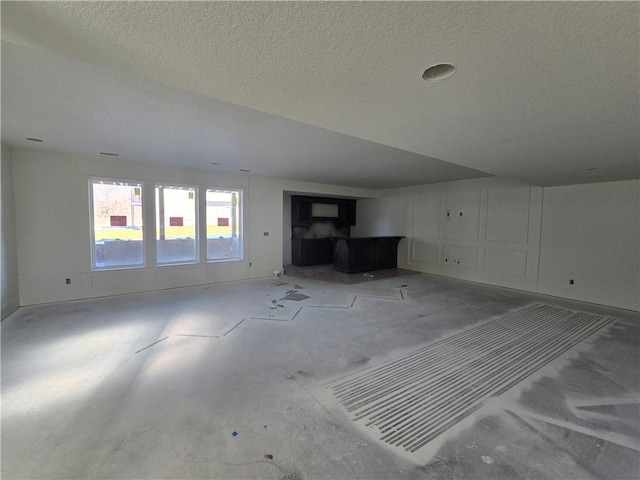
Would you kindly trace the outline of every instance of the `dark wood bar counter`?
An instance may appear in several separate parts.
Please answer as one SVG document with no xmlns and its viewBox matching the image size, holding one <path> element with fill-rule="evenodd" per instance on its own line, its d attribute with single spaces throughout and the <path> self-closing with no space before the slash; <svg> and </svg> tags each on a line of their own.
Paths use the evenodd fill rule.
<svg viewBox="0 0 640 480">
<path fill-rule="evenodd" d="M 335 270 L 346 273 L 355 273 L 397 267 L 397 248 L 399 241 L 404 237 L 398 236 L 388 236 L 384 237 L 347 237 L 335 238 L 334 263 Z"/>
</svg>

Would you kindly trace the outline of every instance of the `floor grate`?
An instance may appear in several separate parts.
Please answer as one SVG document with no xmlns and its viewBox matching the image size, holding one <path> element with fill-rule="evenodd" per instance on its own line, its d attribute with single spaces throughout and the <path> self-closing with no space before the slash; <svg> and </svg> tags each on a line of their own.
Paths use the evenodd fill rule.
<svg viewBox="0 0 640 480">
<path fill-rule="evenodd" d="M 339 379 L 328 385 L 333 394 L 354 417 L 354 421 L 379 430 L 382 441 L 410 452 L 416 452 L 451 427 L 482 407 L 486 400 L 502 394 L 583 340 L 613 322 L 613 318 L 573 311 L 543 304 L 536 304 L 490 321 L 429 345 L 382 366 Z"/>
</svg>

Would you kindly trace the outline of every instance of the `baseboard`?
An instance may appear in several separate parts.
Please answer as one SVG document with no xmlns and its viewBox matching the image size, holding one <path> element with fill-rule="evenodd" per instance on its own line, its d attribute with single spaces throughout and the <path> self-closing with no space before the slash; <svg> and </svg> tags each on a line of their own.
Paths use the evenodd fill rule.
<svg viewBox="0 0 640 480">
<path fill-rule="evenodd" d="M 2 304 L 0 312 L 0 319 L 3 320 L 19 308 L 19 297 L 9 299 L 9 300 Z"/>
</svg>

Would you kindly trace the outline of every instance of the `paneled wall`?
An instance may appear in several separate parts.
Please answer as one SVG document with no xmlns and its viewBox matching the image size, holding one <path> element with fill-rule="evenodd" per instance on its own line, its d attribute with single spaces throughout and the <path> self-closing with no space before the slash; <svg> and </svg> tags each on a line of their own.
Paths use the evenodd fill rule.
<svg viewBox="0 0 640 480">
<path fill-rule="evenodd" d="M 401 243 L 398 253 L 398 265 L 414 270 L 640 311 L 640 181 L 636 180 L 544 188 L 493 177 L 487 178 L 380 191 L 377 199 L 359 201 L 357 235 L 404 235 L 408 238 Z"/>
<path fill-rule="evenodd" d="M 542 188 L 497 178 L 478 179 L 408 188 L 408 218 L 407 267 L 415 270 L 522 289 L 535 289 L 537 279 L 542 199 Z"/>
</svg>

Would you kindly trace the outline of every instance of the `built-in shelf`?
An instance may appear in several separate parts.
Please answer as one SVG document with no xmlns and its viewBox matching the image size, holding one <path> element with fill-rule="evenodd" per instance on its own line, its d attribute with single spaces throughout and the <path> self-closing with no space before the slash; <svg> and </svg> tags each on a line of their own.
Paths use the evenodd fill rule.
<svg viewBox="0 0 640 480">
<path fill-rule="evenodd" d="M 314 220 L 332 220 L 336 221 L 339 227 L 346 226 L 352 226 L 356 224 L 356 200 L 352 199 L 329 198 L 304 196 L 292 196 L 291 199 L 292 204 L 291 213 L 292 226 L 310 226 Z"/>
</svg>

